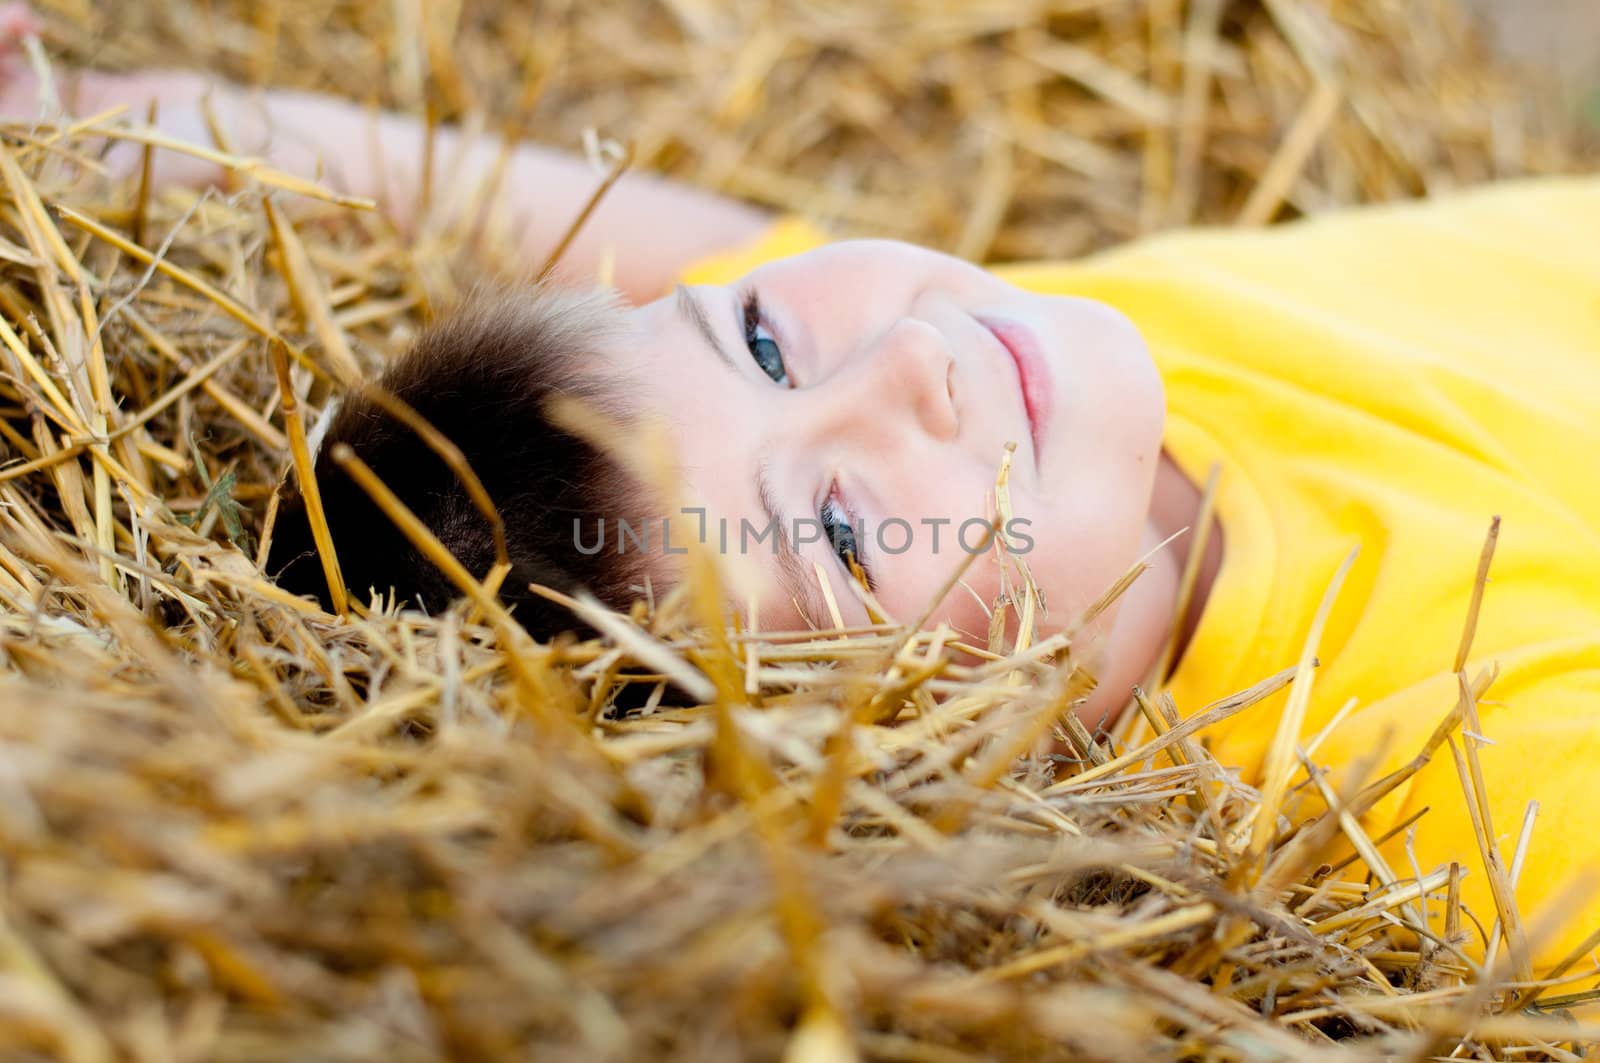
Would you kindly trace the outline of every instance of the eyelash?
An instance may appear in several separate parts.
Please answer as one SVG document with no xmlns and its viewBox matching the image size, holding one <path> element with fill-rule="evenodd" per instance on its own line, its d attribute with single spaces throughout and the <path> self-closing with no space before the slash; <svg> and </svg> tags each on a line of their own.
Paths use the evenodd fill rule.
<svg viewBox="0 0 1600 1063">
<path fill-rule="evenodd" d="M 854 577 L 854 568 L 859 569 L 869 591 L 876 590 L 876 583 L 871 570 L 868 566 L 859 541 L 864 535 L 858 537 L 856 525 L 851 516 L 837 497 L 837 485 L 833 486 L 818 512 L 827 541 L 846 570 Z M 847 541 L 850 548 L 844 547 Z"/>
<path fill-rule="evenodd" d="M 818 513 L 827 540 L 841 564 L 854 579 L 853 563 L 870 591 L 876 589 L 876 583 L 864 557 L 851 515 L 837 497 L 837 484 L 831 488 Z M 747 348 L 759 368 L 776 383 L 786 387 L 793 387 L 781 350 L 773 335 L 760 336 L 760 331 L 765 328 L 759 295 L 755 289 L 749 289 L 742 300 L 742 328 Z M 776 361 L 775 368 L 764 362 L 756 347 L 763 341 L 771 344 Z M 778 375 L 773 375 L 773 368 L 777 369 Z"/>
<path fill-rule="evenodd" d="M 743 298 L 742 328 L 747 348 L 756 364 L 768 377 L 781 386 L 792 387 L 786 363 L 776 339 L 769 331 L 767 336 L 760 336 L 761 329 L 765 328 L 758 292 L 751 288 Z M 756 347 L 761 341 L 771 345 L 772 355 L 776 360 L 776 366 L 771 366 L 763 361 Z M 778 374 L 774 376 L 774 367 Z"/>
</svg>

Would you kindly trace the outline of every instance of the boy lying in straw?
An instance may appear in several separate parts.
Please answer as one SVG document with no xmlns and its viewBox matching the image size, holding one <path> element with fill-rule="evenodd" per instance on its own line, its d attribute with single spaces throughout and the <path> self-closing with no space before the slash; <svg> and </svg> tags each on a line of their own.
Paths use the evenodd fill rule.
<svg viewBox="0 0 1600 1063">
<path fill-rule="evenodd" d="M 1370 782 L 1430 748 L 1433 759 L 1367 813 L 1373 837 L 1429 808 L 1413 849 L 1421 872 L 1462 860 L 1465 902 L 1480 925 L 1465 950 L 1480 957 L 1514 858 L 1521 908 L 1536 914 L 1584 864 L 1600 815 L 1586 784 L 1600 758 L 1600 485 L 1600 179 L 1549 181 L 1495 187 L 1443 202 L 1346 212 L 1268 232 L 1198 232 L 1154 239 L 1084 261 L 984 269 L 928 250 L 883 240 L 830 243 L 804 223 L 633 174 L 613 187 L 563 258 L 562 277 L 583 289 L 609 260 L 624 300 L 537 287 L 473 309 L 427 335 L 382 381 L 462 449 L 506 519 L 514 568 L 502 592 L 536 634 L 572 624 L 570 614 L 524 589 L 532 582 L 626 606 L 642 583 L 670 584 L 683 563 L 658 520 L 670 505 L 552 417 L 548 397 L 577 394 L 624 423 L 666 422 L 693 533 L 725 559 L 738 600 L 765 629 L 924 616 L 984 645 L 1004 589 L 1011 637 L 1026 613 L 1036 641 L 1070 629 L 1120 575 L 1154 548 L 1149 569 L 1075 640 L 1075 657 L 1099 678 L 1078 714 L 1092 728 L 1115 716 L 1134 685 L 1154 675 L 1187 713 L 1295 664 L 1311 639 L 1320 663 L 1299 730 L 1302 748 L 1338 782 L 1360 761 Z M 238 149 L 379 199 L 402 223 L 421 186 L 421 127 L 327 98 L 216 87 L 211 104 Z M 480 577 L 494 558 L 489 528 L 446 465 L 374 405 L 350 398 L 330 428 Z M 318 477 L 349 588 L 389 587 L 433 610 L 455 592 L 333 464 L 325 442 Z M 590 166 L 531 144 L 518 147 L 496 189 L 531 264 L 542 262 L 596 184 Z M 76 112 L 159 101 L 162 127 L 204 141 L 198 76 L 83 76 Z M 440 131 L 434 205 L 461 220 L 476 216 L 499 145 Z M 1268 757 L 1284 697 L 1207 730 L 1215 753 L 1253 779 L 1293 763 L 1293 749 Z M 271 567 L 295 590 L 327 593 L 303 513 L 290 504 L 279 519 Z M 1452 747 L 1429 740 L 1454 711 L 1475 735 L 1488 816 L 1475 828 Z M 1536 970 L 1555 965 L 1600 925 L 1600 901 L 1589 902 L 1538 947 Z M 1487 531 L 1502 520 L 1469 656 L 1458 662 Z M 162 179 L 213 180 L 193 158 L 163 157 Z M 33 113 L 25 75 L 11 86 L 7 114 Z M 1401 831 L 1384 850 L 1402 874 L 1413 866 Z M 1220 467 L 1212 517 L 1198 486 Z M 1500 857 L 1491 870 L 1478 855 L 1492 841 Z M 990 548 L 991 519 L 1008 551 Z M 1002 491 L 996 471 L 1013 443 Z"/>
</svg>

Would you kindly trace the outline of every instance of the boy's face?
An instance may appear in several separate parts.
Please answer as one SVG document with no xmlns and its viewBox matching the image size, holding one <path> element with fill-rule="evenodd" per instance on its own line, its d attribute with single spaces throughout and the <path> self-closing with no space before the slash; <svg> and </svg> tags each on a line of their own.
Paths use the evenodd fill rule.
<svg viewBox="0 0 1600 1063">
<path fill-rule="evenodd" d="M 982 644 L 1000 586 L 1001 560 L 982 546 L 985 523 L 996 514 L 996 479 L 1006 444 L 1016 444 L 1009 476 L 1011 539 L 1045 597 L 1044 631 L 1066 627 L 1138 557 L 1146 528 L 1164 421 L 1164 391 L 1143 341 L 1127 319 L 1099 303 L 1027 293 L 959 259 L 893 241 L 858 241 L 835 244 L 762 266 L 732 286 L 686 289 L 633 311 L 635 329 L 616 349 L 645 410 L 666 420 L 677 444 L 684 494 L 706 509 L 705 540 L 726 558 L 738 605 L 755 593 L 761 626 L 769 630 L 830 621 L 820 582 L 827 583 L 846 623 L 867 622 L 843 555 L 853 552 L 891 616 L 902 623 L 918 617 L 971 551 L 980 553 L 933 614 Z M 768 532 L 779 527 L 793 553 Z M 690 516 L 683 527 L 698 532 L 700 517 Z"/>
</svg>

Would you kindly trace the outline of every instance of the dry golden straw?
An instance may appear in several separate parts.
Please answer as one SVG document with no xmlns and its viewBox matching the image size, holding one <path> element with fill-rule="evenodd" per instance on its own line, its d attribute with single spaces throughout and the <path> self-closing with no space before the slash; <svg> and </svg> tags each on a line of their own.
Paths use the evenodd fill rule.
<svg viewBox="0 0 1600 1063">
<path fill-rule="evenodd" d="M 1405 768 L 1376 779 L 1362 763 L 1334 787 L 1296 721 L 1315 676 L 1311 660 L 1205 705 L 1177 705 L 1152 682 L 1135 698 L 1149 741 L 1090 734 L 1067 709 L 1092 679 L 1073 662 L 1071 632 L 1034 638 L 1025 566 L 1011 583 L 1025 640 L 977 645 L 921 616 L 822 633 L 753 630 L 724 609 L 716 570 L 697 556 L 686 584 L 627 614 L 561 596 L 600 636 L 535 643 L 496 598 L 503 564 L 482 581 L 460 568 L 353 455 L 329 452 L 455 581 L 465 600 L 431 616 L 383 599 L 343 601 L 338 553 L 363 548 L 312 522 L 338 616 L 274 588 L 256 566 L 285 475 L 310 484 L 307 426 L 485 278 L 534 273 L 488 215 L 401 232 L 374 205 L 229 151 L 227 128 L 194 145 L 150 132 L 145 116 L 114 113 L 0 127 L 0 1059 L 34 1060 L 589 1059 L 1571 1060 L 1600 1037 L 1587 949 L 1539 983 L 1528 963 L 1551 920 L 1516 912 L 1510 889 L 1533 834 L 1498 841 L 1470 734 L 1494 673 L 1466 671 L 1479 598 L 1463 620 L 1459 696 Z M 205 0 L 40 3 L 64 99 L 68 64 L 197 66 L 572 146 L 588 128 L 633 147 L 631 163 L 855 231 L 905 237 L 990 260 L 1071 256 L 1174 224 L 1276 222 L 1310 211 L 1594 164 L 1593 144 L 1482 49 L 1446 0 L 1079 0 L 839 3 Z M 1449 746 L 1483 851 L 1418 871 L 1383 856 L 1428 814 L 1371 838 L 1361 815 Z M 1245 786 L 1205 751 L 1206 728 L 1238 714 L 1278 733 L 1264 791 Z M 151 158 L 176 150 L 226 169 L 228 194 L 151 187 Z M 108 139 L 141 145 L 141 167 L 114 183 L 96 160 Z M 449 442 L 416 423 L 489 515 L 494 505 Z M 1497 910 L 1467 909 L 1459 883 L 1489 867 Z M 663 701 L 669 681 L 700 705 Z"/>
</svg>

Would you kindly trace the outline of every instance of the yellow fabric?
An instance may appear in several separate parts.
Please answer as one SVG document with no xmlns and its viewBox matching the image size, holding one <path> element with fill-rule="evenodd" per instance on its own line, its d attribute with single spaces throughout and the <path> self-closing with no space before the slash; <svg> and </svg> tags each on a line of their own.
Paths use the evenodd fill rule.
<svg viewBox="0 0 1600 1063">
<path fill-rule="evenodd" d="M 1168 453 L 1198 482 L 1220 461 L 1218 507 L 1226 544 L 1222 571 L 1170 690 L 1186 715 L 1295 663 L 1328 580 L 1354 545 L 1361 548 L 1324 631 L 1303 744 L 1353 698 L 1358 705 L 1331 733 L 1314 758 L 1323 766 L 1347 766 L 1389 741 L 1371 779 L 1410 760 L 1458 700 L 1453 666 L 1481 548 L 1493 514 L 1503 522 L 1467 672 L 1495 664 L 1499 672 L 1480 703 L 1482 768 L 1500 849 L 1509 864 L 1530 799 L 1540 804 L 1516 894 L 1529 926 L 1553 918 L 1562 928 L 1535 956 L 1540 970 L 1559 960 L 1600 925 L 1600 898 L 1560 913 L 1545 908 L 1587 863 L 1600 818 L 1589 784 L 1600 768 L 1600 179 L 1584 178 L 1506 184 L 1431 203 L 1355 210 L 1266 231 L 1203 231 L 1153 238 L 1080 262 L 1011 266 L 996 271 L 1024 288 L 1101 299 L 1132 317 L 1148 340 L 1168 390 Z M 1462 899 L 1488 930 L 1496 911 L 1449 746 L 1365 821 L 1373 837 L 1426 805 L 1412 852 L 1423 873 L 1455 859 L 1468 869 Z M 1208 732 L 1217 756 L 1255 781 L 1285 702 L 1282 693 Z M 789 221 L 744 255 L 704 264 L 693 275 L 705 282 L 820 242 L 819 232 Z M 1414 874 L 1403 833 L 1383 848 L 1397 875 Z"/>
</svg>

